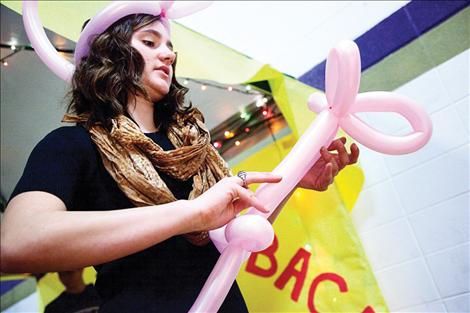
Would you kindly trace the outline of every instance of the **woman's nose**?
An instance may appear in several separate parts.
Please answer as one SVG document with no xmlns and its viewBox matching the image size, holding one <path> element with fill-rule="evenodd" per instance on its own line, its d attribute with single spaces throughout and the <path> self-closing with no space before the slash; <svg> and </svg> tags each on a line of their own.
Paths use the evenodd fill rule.
<svg viewBox="0 0 470 313">
<path fill-rule="evenodd" d="M 176 57 L 176 53 L 167 47 L 164 48 L 163 47 L 159 54 L 159 58 L 168 65 L 169 65 L 173 63 Z"/>
</svg>

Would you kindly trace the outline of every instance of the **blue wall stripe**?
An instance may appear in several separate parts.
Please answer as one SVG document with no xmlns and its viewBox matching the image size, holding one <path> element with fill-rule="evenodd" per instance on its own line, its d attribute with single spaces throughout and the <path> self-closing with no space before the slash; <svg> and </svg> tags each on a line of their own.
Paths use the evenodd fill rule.
<svg viewBox="0 0 470 313">
<path fill-rule="evenodd" d="M 0 290 L 1 296 L 26 280 L 22 279 L 20 280 L 4 280 L 0 281 Z"/>
<path fill-rule="evenodd" d="M 359 37 L 354 40 L 357 44 L 361 52 L 361 70 L 363 71 L 377 63 L 384 58 L 444 21 L 468 6 L 470 1 L 422 1 L 416 0 L 409 3 L 401 8 Z M 302 82 L 321 90 L 324 90 L 326 59 L 298 78 Z"/>
</svg>

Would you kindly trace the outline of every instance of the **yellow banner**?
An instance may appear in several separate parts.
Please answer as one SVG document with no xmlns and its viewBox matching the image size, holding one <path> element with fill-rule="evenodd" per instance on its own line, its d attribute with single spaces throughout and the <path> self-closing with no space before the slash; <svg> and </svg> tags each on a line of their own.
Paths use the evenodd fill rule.
<svg viewBox="0 0 470 313">
<path fill-rule="evenodd" d="M 252 254 L 248 261 L 244 264 L 237 280 L 251 312 L 356 312 L 360 313 L 387 312 L 388 310 L 366 258 L 343 201 L 343 197 L 353 197 L 348 201 L 351 205 L 357 196 L 349 194 L 340 196 L 335 182 L 326 192 L 320 192 L 298 189 L 287 203 L 274 225 L 276 238 L 271 246 L 264 251 Z M 279 162 L 282 155 L 286 155 L 295 141 L 291 134 L 254 154 L 234 167 L 234 172 L 240 170 L 271 171 Z M 358 184 L 353 190 L 360 190 L 363 179 L 358 166 L 349 166 L 337 178 Z M 355 176 L 355 180 L 351 181 L 351 176 Z"/>
</svg>

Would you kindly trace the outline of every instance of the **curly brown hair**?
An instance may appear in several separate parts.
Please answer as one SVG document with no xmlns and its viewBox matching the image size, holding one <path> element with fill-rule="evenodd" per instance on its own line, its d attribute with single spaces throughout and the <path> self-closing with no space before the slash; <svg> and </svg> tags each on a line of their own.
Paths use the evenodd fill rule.
<svg viewBox="0 0 470 313">
<path fill-rule="evenodd" d="M 140 80 L 144 67 L 144 61 L 138 50 L 132 47 L 130 43 L 132 35 L 135 31 L 160 19 L 160 16 L 155 16 L 143 14 L 137 14 L 124 17 L 113 24 L 104 32 L 97 36 L 91 41 L 89 54 L 81 60 L 72 77 L 72 88 L 69 94 L 70 99 L 67 110 L 69 113 L 80 114 L 90 114 L 86 127 L 90 127 L 96 124 L 101 124 L 109 130 L 111 129 L 111 120 L 119 115 L 129 116 L 127 111 L 129 95 L 141 95 L 151 100 Z M 161 130 L 166 130 L 174 119 L 175 113 L 184 113 L 192 110 L 192 104 L 185 105 L 185 96 L 189 89 L 178 83 L 175 72 L 176 59 L 173 65 L 173 75 L 169 93 L 155 105 L 154 118 L 156 126 Z"/>
</svg>

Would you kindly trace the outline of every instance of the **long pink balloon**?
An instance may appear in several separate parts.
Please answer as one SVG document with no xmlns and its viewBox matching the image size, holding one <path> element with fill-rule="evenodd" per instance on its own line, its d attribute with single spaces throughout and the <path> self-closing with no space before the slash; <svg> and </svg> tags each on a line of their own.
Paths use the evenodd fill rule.
<svg viewBox="0 0 470 313">
<path fill-rule="evenodd" d="M 238 273 L 241 263 L 254 251 L 246 242 L 253 240 L 260 243 L 259 238 L 263 237 L 259 229 L 253 229 L 257 223 L 245 223 L 251 218 L 261 217 L 268 218 L 274 210 L 295 187 L 319 158 L 320 147 L 327 147 L 331 143 L 340 127 L 354 139 L 366 146 L 379 152 L 390 154 L 403 154 L 416 151 L 428 142 L 432 133 L 432 124 L 426 112 L 409 98 L 389 92 L 369 92 L 358 95 L 361 69 L 359 50 L 353 41 L 342 41 L 333 48 L 328 55 L 326 67 L 326 94 L 314 93 L 309 97 L 308 107 L 318 115 L 290 152 L 272 172 L 283 177 L 282 182 L 275 184 L 263 184 L 256 190 L 256 197 L 263 202 L 270 211 L 269 213 L 262 213 L 251 207 L 245 215 L 238 217 L 225 226 L 210 232 L 210 237 L 221 253 L 220 257 L 213 271 L 206 282 L 190 312 L 216 312 L 225 298 Z M 413 131 L 404 136 L 393 136 L 384 134 L 370 127 L 356 116 L 357 112 L 395 112 L 405 117 L 412 126 Z M 228 233 L 234 223 L 238 225 L 239 233 Z M 266 237 L 273 232 L 271 227 L 264 226 Z M 259 244 L 256 248 L 267 248 L 272 241 L 263 245 Z M 240 242 L 238 235 L 244 238 Z"/>
<path fill-rule="evenodd" d="M 38 14 L 38 1 L 23 1 L 22 5 L 23 21 L 27 35 L 35 51 L 46 66 L 58 76 L 66 82 L 70 83 L 75 67 L 74 65 L 59 55 L 59 54 L 47 37 Z"/>
</svg>

